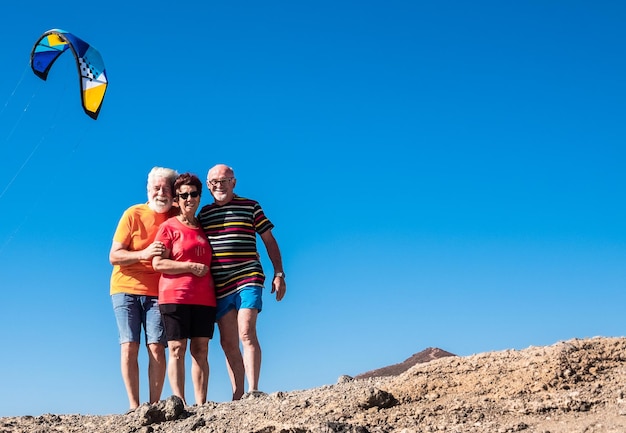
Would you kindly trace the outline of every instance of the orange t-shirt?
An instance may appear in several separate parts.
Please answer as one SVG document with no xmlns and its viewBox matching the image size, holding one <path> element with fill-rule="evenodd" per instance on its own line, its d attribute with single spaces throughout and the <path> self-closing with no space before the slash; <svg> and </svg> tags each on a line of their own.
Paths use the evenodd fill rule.
<svg viewBox="0 0 626 433">
<path fill-rule="evenodd" d="M 175 213 L 174 208 L 169 212 L 159 214 L 155 212 L 146 204 L 138 204 L 130 207 L 123 213 L 112 240 L 124 244 L 128 250 L 135 251 L 144 249 L 154 241 L 160 225 Z M 153 269 L 151 260 L 143 260 L 129 265 L 114 265 L 111 277 L 110 288 L 110 294 L 123 293 L 152 296 L 158 296 L 158 289 L 159 279 L 161 274 Z"/>
</svg>

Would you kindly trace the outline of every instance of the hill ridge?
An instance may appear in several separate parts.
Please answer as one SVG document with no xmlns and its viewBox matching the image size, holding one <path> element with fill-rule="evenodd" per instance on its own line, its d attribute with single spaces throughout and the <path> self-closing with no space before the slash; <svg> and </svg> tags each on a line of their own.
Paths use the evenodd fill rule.
<svg viewBox="0 0 626 433">
<path fill-rule="evenodd" d="M 356 379 L 361 379 L 377 377 L 392 376 L 401 374 L 417 364 L 425 363 L 437 359 L 455 355 L 442 349 L 434 347 L 429 347 L 421 351 L 412 355 L 402 362 L 387 366 L 372 370 L 359 374 L 354 377 Z"/>
</svg>

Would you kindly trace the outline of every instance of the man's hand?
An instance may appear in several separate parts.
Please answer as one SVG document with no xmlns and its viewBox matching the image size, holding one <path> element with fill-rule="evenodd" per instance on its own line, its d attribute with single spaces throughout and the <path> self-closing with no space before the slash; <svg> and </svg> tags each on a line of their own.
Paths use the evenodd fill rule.
<svg viewBox="0 0 626 433">
<path fill-rule="evenodd" d="M 286 283 L 284 277 L 275 276 L 273 279 L 271 293 L 276 293 L 276 299 L 277 301 L 281 301 L 286 293 Z"/>
<path fill-rule="evenodd" d="M 140 260 L 150 260 L 156 256 L 161 256 L 165 250 L 165 247 L 163 243 L 159 241 L 155 241 L 142 251 Z"/>
</svg>

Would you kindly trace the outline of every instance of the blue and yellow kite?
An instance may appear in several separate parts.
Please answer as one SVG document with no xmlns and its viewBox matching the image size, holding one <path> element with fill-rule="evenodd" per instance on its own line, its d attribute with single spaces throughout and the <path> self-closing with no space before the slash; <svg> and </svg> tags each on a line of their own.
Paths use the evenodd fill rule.
<svg viewBox="0 0 626 433">
<path fill-rule="evenodd" d="M 100 53 L 86 42 L 70 33 L 59 29 L 53 29 L 44 33 L 38 40 L 32 49 L 30 62 L 32 70 L 39 78 L 46 80 L 49 71 L 56 59 L 69 48 L 73 52 L 80 77 L 81 98 L 83 107 L 87 115 L 94 119 L 97 119 L 105 94 L 108 83 L 104 63 Z"/>
</svg>

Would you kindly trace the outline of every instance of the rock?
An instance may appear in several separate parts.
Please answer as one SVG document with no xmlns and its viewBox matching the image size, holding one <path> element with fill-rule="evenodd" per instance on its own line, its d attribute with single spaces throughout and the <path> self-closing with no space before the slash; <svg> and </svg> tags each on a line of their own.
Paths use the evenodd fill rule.
<svg viewBox="0 0 626 433">
<path fill-rule="evenodd" d="M 373 388 L 369 388 L 363 393 L 365 394 L 360 401 L 359 406 L 364 409 L 368 409 L 373 407 L 377 407 L 382 409 L 389 408 L 397 404 L 399 402 L 389 392 L 383 391 L 379 389 Z"/>
<path fill-rule="evenodd" d="M 154 404 L 145 404 L 139 407 L 135 412 L 141 423 L 141 425 L 146 426 L 153 424 L 176 420 L 182 418 L 185 412 L 184 408 L 184 404 L 179 397 L 172 395 L 168 399 L 160 401 Z"/>
<path fill-rule="evenodd" d="M 354 378 L 348 375 L 342 375 L 340 376 L 339 377 L 337 383 L 341 384 L 342 383 L 350 382 L 354 380 Z"/>
</svg>

